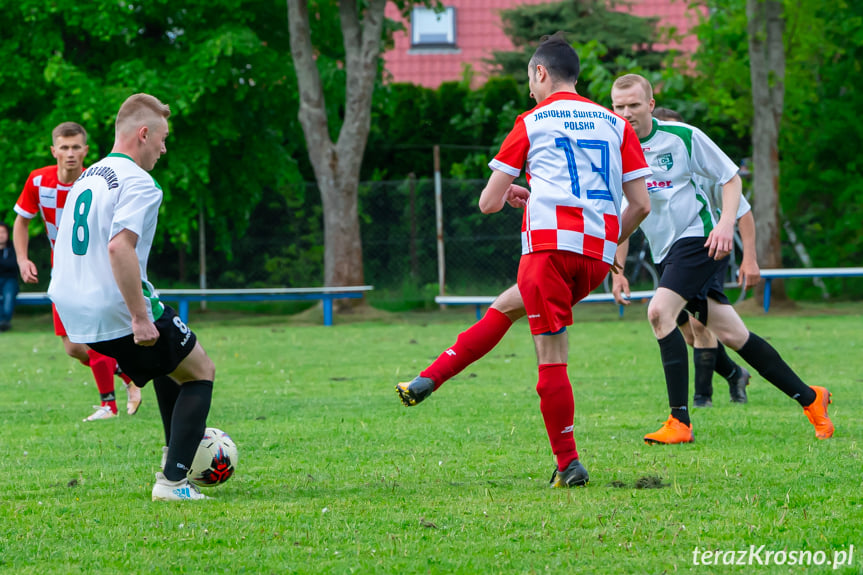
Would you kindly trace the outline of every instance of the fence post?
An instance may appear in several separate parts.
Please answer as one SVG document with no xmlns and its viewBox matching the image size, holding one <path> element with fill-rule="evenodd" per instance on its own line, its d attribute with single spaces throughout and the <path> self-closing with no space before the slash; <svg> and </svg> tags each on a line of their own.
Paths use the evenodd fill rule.
<svg viewBox="0 0 863 575">
<path fill-rule="evenodd" d="M 439 295 L 445 295 L 445 261 L 443 231 L 442 194 L 442 186 L 440 168 L 440 146 L 435 144 L 433 148 L 434 168 L 435 202 L 438 268 Z M 447 307 L 442 303 L 440 307 L 441 311 Z"/>
<path fill-rule="evenodd" d="M 419 268 L 416 249 L 416 216 L 415 209 L 416 175 L 412 172 L 408 174 L 409 194 L 410 239 L 409 253 L 411 276 L 415 281 L 419 276 Z"/>
<path fill-rule="evenodd" d="M 201 290 L 206 289 L 206 246 L 204 204 L 203 194 L 199 206 L 199 286 Z M 206 311 L 206 301 L 202 299 L 200 303 L 200 310 Z"/>
</svg>

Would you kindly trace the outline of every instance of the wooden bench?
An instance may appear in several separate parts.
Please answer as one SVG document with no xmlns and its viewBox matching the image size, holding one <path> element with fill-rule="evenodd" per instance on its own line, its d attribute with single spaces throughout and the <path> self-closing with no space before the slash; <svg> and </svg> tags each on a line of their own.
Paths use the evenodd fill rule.
<svg viewBox="0 0 863 575">
<path fill-rule="evenodd" d="M 761 269 L 761 276 L 765 281 L 763 296 L 763 305 L 765 313 L 769 312 L 772 286 L 772 280 L 782 278 L 817 278 L 840 277 L 859 277 L 863 276 L 863 267 L 849 267 L 845 268 L 797 268 L 775 269 Z"/>
<path fill-rule="evenodd" d="M 323 304 L 323 319 L 325 327 L 333 325 L 333 300 L 361 298 L 367 292 L 373 290 L 373 286 L 360 286 L 297 288 L 231 289 L 171 289 L 159 290 L 160 300 L 178 304 L 177 313 L 184 322 L 188 322 L 189 302 L 208 301 L 248 302 L 253 301 L 312 300 L 320 300 Z M 46 292 L 23 292 L 18 294 L 17 303 L 27 305 L 47 305 L 51 303 Z"/>
<path fill-rule="evenodd" d="M 450 305 L 476 305 L 476 316 L 478 320 L 482 318 L 482 306 L 487 306 L 493 303 L 497 296 L 435 296 L 435 302 L 439 304 Z M 609 302 L 614 303 L 614 296 L 610 293 L 597 293 L 590 294 L 578 303 L 594 303 Z M 653 297 L 654 293 L 653 289 L 648 291 L 637 291 L 631 292 L 630 301 L 648 300 Z M 625 306 L 619 304 L 619 314 L 622 318 Z"/>
</svg>

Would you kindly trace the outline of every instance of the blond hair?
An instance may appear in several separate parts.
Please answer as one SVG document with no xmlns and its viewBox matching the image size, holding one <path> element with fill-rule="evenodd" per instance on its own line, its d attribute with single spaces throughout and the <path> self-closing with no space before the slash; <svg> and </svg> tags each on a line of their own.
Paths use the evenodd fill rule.
<svg viewBox="0 0 863 575">
<path fill-rule="evenodd" d="M 115 128 L 117 134 L 124 133 L 142 126 L 152 127 L 153 121 L 159 118 L 168 119 L 171 114 L 170 107 L 151 95 L 142 93 L 138 93 L 127 98 L 118 111 Z"/>
<path fill-rule="evenodd" d="M 52 141 L 56 141 L 57 138 L 62 137 L 73 137 L 77 135 L 83 135 L 85 145 L 87 141 L 87 133 L 83 126 L 74 122 L 63 122 L 54 128 L 52 132 Z"/>
<path fill-rule="evenodd" d="M 635 74 L 627 74 L 616 79 L 611 89 L 625 90 L 635 85 L 640 85 L 644 91 L 648 101 L 653 99 L 653 90 L 649 81 L 641 75 Z"/>
</svg>

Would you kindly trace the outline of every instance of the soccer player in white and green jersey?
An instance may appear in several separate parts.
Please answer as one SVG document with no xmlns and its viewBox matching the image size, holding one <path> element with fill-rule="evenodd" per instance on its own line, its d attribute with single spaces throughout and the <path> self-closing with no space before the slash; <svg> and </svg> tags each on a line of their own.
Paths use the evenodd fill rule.
<svg viewBox="0 0 863 575">
<path fill-rule="evenodd" d="M 215 367 L 195 337 L 172 309 L 162 304 L 147 277 L 147 262 L 156 227 L 163 191 L 149 174 L 165 151 L 170 108 L 148 93 L 131 95 L 119 108 L 115 128 L 115 144 L 110 154 L 83 172 L 68 193 L 65 216 L 60 223 L 55 245 L 55 261 L 48 292 L 72 342 L 87 344 L 99 353 L 115 358 L 122 369 L 140 387 L 153 380 L 165 432 L 167 448 L 162 472 L 156 474 L 152 500 L 207 499 L 187 479 L 187 472 L 204 432 L 211 401 Z"/>
<path fill-rule="evenodd" d="M 724 347 L 709 330 L 696 320 L 691 320 L 689 313 L 684 311 L 679 314 L 677 322 L 686 341 L 693 349 L 694 380 L 695 388 L 693 399 L 693 407 L 712 407 L 713 377 L 714 371 L 728 381 L 731 401 L 737 403 L 747 403 L 746 387 L 749 383 L 750 377 L 749 372 L 730 358 Z M 743 255 L 738 275 L 738 285 L 745 290 L 756 285 L 760 278 L 760 270 L 757 261 L 755 245 L 755 224 L 750 205 L 742 194 L 736 218 L 743 244 Z M 719 214 L 722 203 L 722 185 L 699 176 L 692 178 L 694 182 L 707 192 L 715 214 Z M 670 122 L 684 122 L 684 118 L 677 112 L 667 108 L 655 107 L 651 115 L 659 120 Z"/>
<path fill-rule="evenodd" d="M 644 437 L 645 442 L 671 444 L 692 442 L 694 438 L 688 407 L 688 361 L 685 341 L 676 322 L 679 313 L 685 309 L 710 329 L 722 343 L 733 349 L 764 378 L 799 403 L 814 427 L 818 440 L 832 437 L 834 427 L 827 414 L 830 394 L 826 388 L 806 385 L 770 344 L 748 330 L 724 294 L 720 273 L 726 268 L 733 241 L 733 229 L 741 192 L 737 166 L 701 130 L 685 124 L 660 122 L 651 116 L 655 104 L 650 83 L 642 76 L 629 74 L 616 79 L 611 92 L 614 111 L 628 120 L 638 135 L 653 176 L 648 182 L 651 204 L 651 213 L 641 224 L 660 272 L 660 284 L 648 308 L 648 317 L 660 347 L 671 414 L 659 430 Z M 723 184 L 723 213 L 716 223 L 706 194 L 691 181 L 696 174 Z M 620 304 L 628 303 L 622 296 L 629 290 L 624 275 L 615 274 L 613 291 Z M 620 244 L 617 261 L 625 261 L 627 246 Z"/>
</svg>

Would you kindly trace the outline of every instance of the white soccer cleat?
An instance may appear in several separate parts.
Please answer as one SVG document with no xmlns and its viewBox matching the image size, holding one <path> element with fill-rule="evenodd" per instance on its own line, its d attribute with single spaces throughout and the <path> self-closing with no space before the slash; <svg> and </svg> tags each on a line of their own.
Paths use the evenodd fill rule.
<svg viewBox="0 0 863 575">
<path fill-rule="evenodd" d="M 118 415 L 112 411 L 110 407 L 106 405 L 100 406 L 93 406 L 96 411 L 91 415 L 82 420 L 85 422 L 90 421 L 94 421 L 112 418 Z"/>
<path fill-rule="evenodd" d="M 190 483 L 187 478 L 176 481 L 168 481 L 162 472 L 156 474 L 156 481 L 153 487 L 152 496 L 152 501 L 171 501 L 202 500 L 209 499 L 209 497 L 201 493 L 194 484 Z"/>
</svg>

